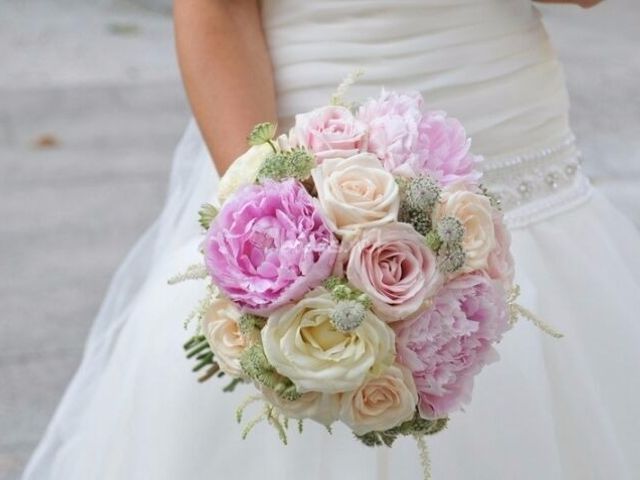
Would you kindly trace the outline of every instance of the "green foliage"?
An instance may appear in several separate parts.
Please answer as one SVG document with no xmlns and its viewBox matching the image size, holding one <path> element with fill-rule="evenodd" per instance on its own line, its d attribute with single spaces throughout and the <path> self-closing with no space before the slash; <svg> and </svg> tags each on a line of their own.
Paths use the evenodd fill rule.
<svg viewBox="0 0 640 480">
<path fill-rule="evenodd" d="M 223 392 L 228 393 L 232 392 L 235 390 L 236 386 L 240 384 L 246 382 L 241 378 L 234 378 L 223 388 Z"/>
<path fill-rule="evenodd" d="M 430 177 L 425 175 L 412 178 L 397 177 L 396 180 L 400 190 L 400 208 L 398 217 L 399 221 L 412 225 L 417 232 L 423 235 L 427 234 L 431 228 L 432 224 L 431 217 L 435 206 L 441 194 L 441 190 L 436 181 Z"/>
<path fill-rule="evenodd" d="M 247 138 L 249 145 L 254 146 L 260 145 L 271 141 L 274 137 L 277 129 L 277 125 L 269 122 L 263 122 L 265 123 L 256 124 Z"/>
<path fill-rule="evenodd" d="M 426 234 L 425 239 L 427 245 L 432 251 L 437 253 L 442 245 L 442 241 L 436 231 L 432 230 Z"/>
<path fill-rule="evenodd" d="M 426 235 L 431 228 L 432 223 L 431 220 L 430 212 L 420 209 L 411 208 L 401 203 L 398 218 L 399 222 L 407 223 L 414 227 L 415 230 L 422 235 Z"/>
<path fill-rule="evenodd" d="M 275 152 L 266 158 L 261 167 L 257 175 L 258 180 L 261 181 L 268 179 L 279 181 L 292 178 L 302 182 L 310 177 L 312 168 L 315 166 L 315 160 L 312 154 L 301 148 L 296 148 L 288 151 Z"/>
<path fill-rule="evenodd" d="M 451 245 L 443 244 L 438 253 L 438 264 L 441 271 L 447 273 L 454 273 L 464 266 L 466 259 L 466 255 L 461 245 L 459 244 L 455 244 Z"/>
<path fill-rule="evenodd" d="M 261 344 L 255 344 L 246 349 L 241 356 L 240 363 L 243 370 L 246 375 L 258 383 L 275 391 L 281 397 L 287 400 L 296 400 L 301 397 L 292 381 L 286 377 L 278 373 L 274 367 L 269 362 L 265 354 Z"/>
<path fill-rule="evenodd" d="M 413 210 L 420 210 L 430 212 L 433 208 L 438 200 L 441 192 L 440 188 L 435 180 L 428 176 L 422 176 L 406 179 L 402 178 L 397 180 L 400 190 L 400 196 L 402 205 L 407 208 Z"/>
<path fill-rule="evenodd" d="M 347 301 L 354 301 L 362 304 L 367 309 L 371 308 L 371 299 L 363 292 L 349 285 L 346 279 L 338 276 L 332 276 L 324 281 L 323 286 L 329 291 L 336 302 Z"/>
<path fill-rule="evenodd" d="M 464 227 L 458 219 L 449 216 L 443 218 L 435 225 L 433 230 L 429 231 L 425 237 L 426 242 L 432 251 L 436 252 L 438 257 L 438 265 L 440 270 L 445 273 L 454 273 L 464 266 L 466 259 L 466 254 L 462 245 L 462 241 L 464 236 Z"/>
<path fill-rule="evenodd" d="M 210 227 L 210 225 L 218 214 L 217 208 L 210 204 L 205 203 L 201 207 L 200 211 L 198 212 L 200 225 L 206 230 Z"/>
<path fill-rule="evenodd" d="M 197 380 L 202 383 L 217 374 L 221 375 L 220 369 L 218 363 L 214 360 L 214 355 L 205 336 L 201 335 L 195 335 L 190 340 L 185 343 L 183 347 L 186 352 L 187 359 L 194 359 L 196 363 L 192 370 L 198 372 L 206 367 L 207 368 L 202 376 Z"/>
<path fill-rule="evenodd" d="M 266 322 L 265 318 L 250 314 L 245 313 L 240 316 L 238 324 L 241 333 L 249 345 L 260 342 L 260 332 Z"/>
<path fill-rule="evenodd" d="M 391 447 L 395 441 L 400 436 L 419 436 L 436 434 L 446 428 L 448 422 L 448 418 L 432 419 L 424 419 L 416 412 L 413 419 L 407 421 L 396 427 L 383 431 L 375 431 L 356 436 L 361 442 L 368 446 L 383 446 Z"/>
</svg>

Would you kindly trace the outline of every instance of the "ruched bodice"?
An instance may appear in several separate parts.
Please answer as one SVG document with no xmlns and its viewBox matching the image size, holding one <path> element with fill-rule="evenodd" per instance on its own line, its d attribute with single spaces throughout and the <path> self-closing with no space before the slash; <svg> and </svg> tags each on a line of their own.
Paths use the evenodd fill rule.
<svg viewBox="0 0 640 480">
<path fill-rule="evenodd" d="M 358 68 L 365 73 L 349 93 L 355 99 L 377 94 L 381 88 L 421 91 L 429 108 L 444 110 L 462 120 L 473 140 L 473 151 L 486 157 L 487 181 L 504 199 L 509 208 L 554 194 L 561 187 L 573 182 L 577 168 L 577 152 L 573 144 L 568 122 L 568 100 L 562 72 L 537 11 L 530 0 L 264 0 L 263 5 L 263 23 L 272 58 L 277 87 L 280 117 L 284 119 L 326 103 L 339 82 Z M 563 157 L 557 167 L 548 169 L 549 157 L 542 154 L 550 150 Z M 528 172 L 521 170 L 522 158 L 537 158 L 535 168 L 529 161 Z M 518 163 L 518 172 L 504 170 L 503 166 Z M 541 166 L 540 155 L 546 158 Z M 502 184 L 507 177 L 510 184 Z"/>
<path fill-rule="evenodd" d="M 341 79 L 358 68 L 364 70 L 364 75 L 352 92 L 354 97 L 377 93 L 380 88 L 422 91 L 430 107 L 444 110 L 461 119 L 473 137 L 474 150 L 487 156 L 510 153 L 546 143 L 567 133 L 567 98 L 561 71 L 537 13 L 530 0 L 405 0 L 398 1 L 337 0 L 267 0 L 264 5 L 264 23 L 273 61 L 279 98 L 280 115 L 285 117 L 325 103 Z"/>
</svg>

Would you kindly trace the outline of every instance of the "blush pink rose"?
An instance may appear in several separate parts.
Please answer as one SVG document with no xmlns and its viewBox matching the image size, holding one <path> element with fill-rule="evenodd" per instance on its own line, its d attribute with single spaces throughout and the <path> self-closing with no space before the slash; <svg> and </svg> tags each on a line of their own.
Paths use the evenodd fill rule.
<svg viewBox="0 0 640 480">
<path fill-rule="evenodd" d="M 368 295 L 372 302 L 374 311 L 378 317 L 387 322 L 394 322 L 412 315 L 426 307 L 430 298 L 434 295 L 441 284 L 442 279 L 437 267 L 436 257 L 426 245 L 424 239 L 410 225 L 402 223 L 393 223 L 383 227 L 366 230 L 351 248 L 346 268 L 346 275 L 350 283 Z"/>
<path fill-rule="evenodd" d="M 236 303 L 242 311 L 265 316 L 284 304 L 298 300 L 312 289 L 318 286 L 330 275 L 336 259 L 338 243 L 316 206 L 314 200 L 300 184 L 292 180 L 281 182 L 268 181 L 261 185 L 249 185 L 242 188 L 226 201 L 207 233 L 203 246 L 206 266 L 214 282 L 227 297 Z"/>
<path fill-rule="evenodd" d="M 347 158 L 360 152 L 366 145 L 367 138 L 365 124 L 355 118 L 350 110 L 341 106 L 325 106 L 303 114 L 296 115 L 295 124 L 290 133 L 290 142 L 293 147 L 299 146 L 304 147 L 315 154 L 316 160 L 320 163 L 327 158 Z"/>
<path fill-rule="evenodd" d="M 496 212 L 493 217 L 496 245 L 489 255 L 487 261 L 487 273 L 491 278 L 499 281 L 503 284 L 503 288 L 508 291 L 513 287 L 515 270 L 513 257 L 510 249 L 511 243 L 511 236 L 507 227 L 504 223 L 502 214 Z"/>
<path fill-rule="evenodd" d="M 423 112 L 423 99 L 419 93 L 405 94 L 383 91 L 379 98 L 369 100 L 358 110 L 357 117 L 367 125 L 369 130 L 367 149 L 381 160 L 386 169 L 397 176 L 412 177 L 419 175 L 429 175 L 444 186 L 457 182 L 476 184 L 481 176 L 478 164 L 481 158 L 469 153 L 471 143 L 459 121 L 449 117 L 442 111 Z"/>
<path fill-rule="evenodd" d="M 497 359 L 498 355 L 493 346 L 508 328 L 508 316 L 505 294 L 500 284 L 481 274 L 471 274 L 458 277 L 446 284 L 436 296 L 431 307 L 424 313 L 395 326 L 398 361 L 411 370 L 419 396 L 419 412 L 425 418 L 436 418 L 445 417 L 470 401 L 474 378 L 485 365 Z"/>
</svg>

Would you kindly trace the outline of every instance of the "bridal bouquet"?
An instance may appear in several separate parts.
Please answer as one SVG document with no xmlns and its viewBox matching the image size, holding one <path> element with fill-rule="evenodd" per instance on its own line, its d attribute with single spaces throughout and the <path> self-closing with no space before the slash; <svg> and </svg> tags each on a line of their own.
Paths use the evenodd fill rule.
<svg viewBox="0 0 640 480">
<path fill-rule="evenodd" d="M 238 420 L 251 400 L 264 402 L 259 416 L 248 424 L 244 434 L 262 419 L 272 424 L 286 443 L 289 419 L 312 420 L 329 428 L 335 421 L 345 423 L 366 446 L 391 445 L 399 435 L 414 435 L 420 440 L 445 428 L 449 416 L 471 400 L 474 378 L 486 364 L 498 359 L 494 348 L 520 312 L 514 302 L 513 267 L 509 237 L 497 200 L 481 186 L 480 158 L 470 153 L 470 142 L 460 122 L 441 111 L 425 110 L 421 95 L 384 91 L 379 98 L 371 98 L 357 107 L 345 105 L 339 93 L 329 105 L 296 116 L 291 132 L 277 137 L 274 124 L 258 124 L 249 137 L 250 149 L 236 160 L 219 182 L 219 205 L 205 205 L 199 216 L 206 233 L 202 246 L 203 262 L 172 280 L 200 278 L 208 282 L 207 296 L 193 313 L 198 320 L 198 332 L 185 346 L 205 379 L 215 375 L 231 377 L 225 391 L 245 382 L 254 386 L 258 393 L 238 408 Z"/>
</svg>

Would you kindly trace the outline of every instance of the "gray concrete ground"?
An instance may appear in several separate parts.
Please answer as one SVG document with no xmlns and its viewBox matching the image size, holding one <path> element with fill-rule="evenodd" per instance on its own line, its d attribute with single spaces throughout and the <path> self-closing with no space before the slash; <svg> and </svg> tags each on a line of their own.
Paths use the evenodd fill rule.
<svg viewBox="0 0 640 480">
<path fill-rule="evenodd" d="M 170 18 L 122 5 L 90 4 L 77 0 L 33 1 L 0 0 L 0 162 L 0 421 L 0 480 L 16 479 L 47 422 L 80 357 L 83 341 L 112 273 L 128 249 L 160 209 L 171 155 L 188 116 L 173 57 Z M 544 7 L 546 19 L 565 64 L 573 101 L 573 122 L 585 154 L 586 167 L 600 185 L 640 226 L 640 89 L 636 86 L 640 71 L 638 19 L 640 8 L 634 0 L 611 0 L 589 12 L 563 7 Z"/>
<path fill-rule="evenodd" d="M 54 409 L 79 360 L 86 335 L 114 268 L 159 210 L 164 195 L 172 151 L 189 117 L 180 84 L 172 48 L 172 25 L 168 17 L 122 6 L 106 8 L 78 1 L 22 2 L 0 0 L 0 198 L 0 474 L 0 480 L 16 479 Z"/>
</svg>

